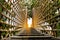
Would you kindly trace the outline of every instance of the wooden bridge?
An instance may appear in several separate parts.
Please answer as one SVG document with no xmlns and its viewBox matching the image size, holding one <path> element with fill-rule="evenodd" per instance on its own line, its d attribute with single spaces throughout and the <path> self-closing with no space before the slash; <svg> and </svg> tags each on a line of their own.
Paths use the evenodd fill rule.
<svg viewBox="0 0 60 40">
<path fill-rule="evenodd" d="M 60 40 L 59 37 L 60 39 L 60 0 L 0 0 L 0 39 L 5 40 L 5 39 L 8 40 Z"/>
</svg>

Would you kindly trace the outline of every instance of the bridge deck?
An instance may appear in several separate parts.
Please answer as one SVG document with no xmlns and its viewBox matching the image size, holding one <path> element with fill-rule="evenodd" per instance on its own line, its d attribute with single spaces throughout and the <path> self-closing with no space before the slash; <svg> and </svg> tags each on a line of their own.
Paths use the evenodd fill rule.
<svg viewBox="0 0 60 40">
<path fill-rule="evenodd" d="M 56 39 L 51 36 L 39 33 L 39 32 L 34 29 L 32 29 L 31 28 L 30 33 L 31 34 L 27 35 L 27 31 L 26 30 L 21 33 L 20 35 L 12 36 L 10 40 L 54 40 Z"/>
</svg>

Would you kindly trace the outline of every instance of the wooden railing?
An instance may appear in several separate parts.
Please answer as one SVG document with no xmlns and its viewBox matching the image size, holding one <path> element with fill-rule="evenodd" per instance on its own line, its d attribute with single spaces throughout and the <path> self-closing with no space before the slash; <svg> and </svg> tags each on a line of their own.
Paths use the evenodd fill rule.
<svg viewBox="0 0 60 40">
<path fill-rule="evenodd" d="M 2 12 L 0 12 L 0 34 L 1 36 L 0 36 L 3 39 L 3 38 L 7 38 L 9 35 L 11 36 L 10 34 L 12 33 L 14 35 L 13 32 L 17 32 L 20 31 L 20 30 L 17 29 L 21 29 L 22 30 L 21 28 L 23 28 L 24 27 L 24 21 L 26 21 L 24 20 L 25 19 L 25 17 L 22 17 L 25 16 L 25 14 L 20 12 L 21 9 L 20 9 L 20 4 L 19 4 L 19 1 L 17 0 L 16 2 L 13 3 L 11 3 L 11 1 L 8 1 L 8 2 L 4 2 L 5 3 L 8 4 L 8 5 L 10 6 L 11 9 L 6 8 L 5 4 L 4 5 L 0 2 L 0 7 L 2 7 L 3 10 L 2 10 Z M 2 33 L 4 32 L 7 32 L 6 36 L 5 34 L 3 35 Z M 3 21 L 4 20 L 4 18 L 6 18 L 6 20 L 5 21 Z M 17 7 L 15 7 L 15 5 L 18 5 Z M 5 28 L 3 29 L 3 24 Z M 10 2 L 11 5 L 9 5 L 9 2 Z M 7 12 L 4 14 L 4 12 Z M 6 25 L 8 25 L 7 27 Z M 3 37 L 5 35 L 5 37 Z M 23 15 L 23 16 L 20 16 Z M 11 6 L 13 6 L 11 7 Z M 14 10 L 13 9 L 14 8 Z M 3 17 L 5 17 L 3 18 Z M 17 8 L 17 9 L 16 8 Z M 3 19 L 3 20 L 2 19 Z M 7 22 L 6 22 L 7 21 Z"/>
</svg>

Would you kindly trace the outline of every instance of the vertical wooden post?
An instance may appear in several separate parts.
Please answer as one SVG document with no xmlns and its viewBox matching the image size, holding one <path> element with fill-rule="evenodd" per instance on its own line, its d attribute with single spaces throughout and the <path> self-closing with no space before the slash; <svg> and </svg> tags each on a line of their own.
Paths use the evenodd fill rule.
<svg viewBox="0 0 60 40">
<path fill-rule="evenodd" d="M 34 7 L 32 10 L 32 26 L 34 29 Z"/>
<path fill-rule="evenodd" d="M 32 12 L 32 23 L 33 29 L 35 26 L 35 20 L 36 22 L 35 17 L 35 9 L 33 7 Z"/>
<path fill-rule="evenodd" d="M 25 21 L 26 22 L 25 24 L 26 26 L 26 30 L 27 28 L 27 7 L 26 5 L 26 10 Z"/>
</svg>

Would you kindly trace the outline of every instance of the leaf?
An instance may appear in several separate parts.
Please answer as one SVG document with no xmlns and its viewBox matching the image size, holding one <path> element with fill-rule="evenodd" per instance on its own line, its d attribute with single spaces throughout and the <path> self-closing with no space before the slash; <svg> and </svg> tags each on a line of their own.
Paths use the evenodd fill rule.
<svg viewBox="0 0 60 40">
<path fill-rule="evenodd" d="M 7 7 L 5 8 L 10 10 L 11 8 L 9 4 L 5 3 L 4 6 Z"/>
<path fill-rule="evenodd" d="M 0 5 L 0 12 L 4 11 L 3 10 L 3 9 Z"/>
<path fill-rule="evenodd" d="M 58 4 L 60 5 L 60 0 L 58 0 Z"/>
<path fill-rule="evenodd" d="M 0 3 L 4 4 L 5 0 L 0 0 Z"/>
</svg>

